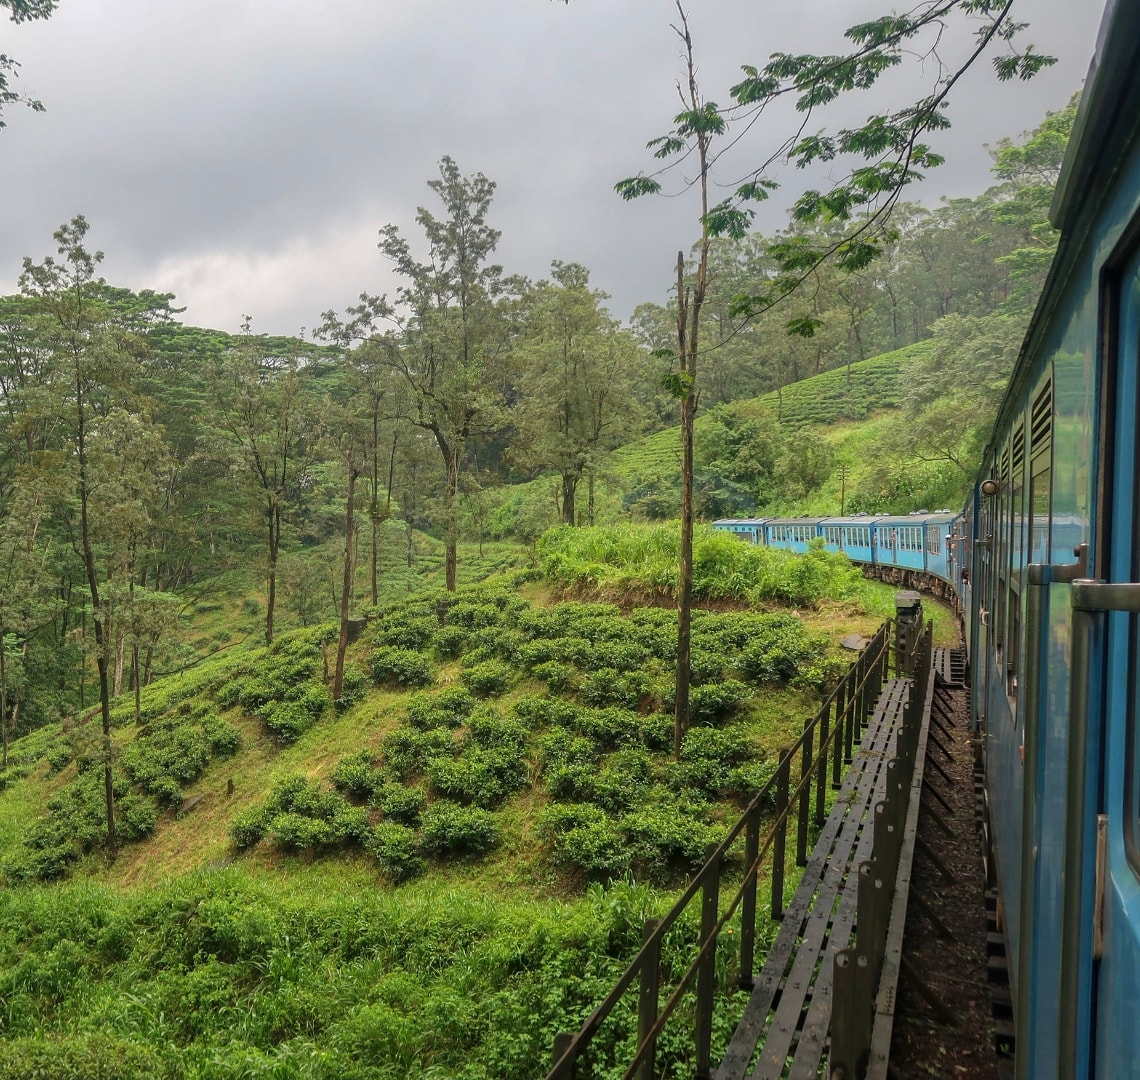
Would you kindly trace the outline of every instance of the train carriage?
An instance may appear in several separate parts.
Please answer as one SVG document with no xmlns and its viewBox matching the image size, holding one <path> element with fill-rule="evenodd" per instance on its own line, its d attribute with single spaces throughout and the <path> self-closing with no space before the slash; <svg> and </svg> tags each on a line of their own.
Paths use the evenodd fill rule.
<svg viewBox="0 0 1140 1080">
<path fill-rule="evenodd" d="M 730 532 L 737 536 L 754 544 L 765 544 L 764 526 L 768 518 L 745 518 L 743 519 L 720 519 L 713 522 L 713 527 L 718 530 Z"/>
<path fill-rule="evenodd" d="M 923 571 L 952 584 L 966 622 L 973 715 L 983 746 L 986 800 L 1016 1023 L 1016 1075 L 1020 1078 L 1140 1078 L 1140 752 L 1140 77 L 1140 2 L 1115 0 L 1109 4 L 1051 213 L 1062 239 L 1001 406 L 973 494 L 961 514 L 854 520 L 830 517 L 814 523 L 827 545 L 890 575 Z M 856 528 L 868 529 L 868 546 L 847 542 Z M 923 539 L 916 551 L 908 529 L 917 526 Z"/>
<path fill-rule="evenodd" d="M 872 561 L 871 526 L 876 519 L 865 515 L 821 519 L 819 523 L 820 531 L 825 540 L 825 546 L 830 550 L 841 551 L 854 561 L 867 562 Z"/>
<path fill-rule="evenodd" d="M 767 520 L 763 526 L 766 543 L 770 546 L 799 553 L 807 552 L 809 543 L 819 535 L 819 521 L 815 519 L 798 518 L 790 519 L 773 518 Z"/>
</svg>

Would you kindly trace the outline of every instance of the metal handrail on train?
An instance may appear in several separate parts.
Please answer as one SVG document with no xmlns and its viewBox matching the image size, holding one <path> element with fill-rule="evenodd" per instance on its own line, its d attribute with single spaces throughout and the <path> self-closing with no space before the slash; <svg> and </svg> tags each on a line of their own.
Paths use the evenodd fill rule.
<svg viewBox="0 0 1140 1080">
<path fill-rule="evenodd" d="M 696 980 L 694 1032 L 695 1078 L 703 1080 L 710 1078 L 712 1025 L 715 991 L 715 950 L 720 934 L 737 910 L 741 910 L 739 986 L 752 989 L 759 872 L 771 851 L 771 918 L 782 918 L 787 837 L 793 807 L 797 807 L 796 860 L 798 866 L 807 865 L 809 822 L 821 827 L 825 823 L 828 774 L 832 788 L 840 787 L 843 765 L 852 762 L 854 746 L 879 697 L 886 676 L 892 648 L 891 618 L 883 623 L 792 746 L 780 752 L 778 767 L 719 844 L 710 847 L 704 864 L 663 919 L 646 921 L 640 949 L 606 997 L 594 1010 L 576 1033 L 562 1033 L 554 1040 L 553 1063 L 545 1080 L 572 1080 L 596 1032 L 639 976 L 637 1052 L 623 1074 L 623 1080 L 654 1080 L 656 1041 L 684 996 Z M 701 898 L 701 927 L 696 953 L 662 1007 L 660 1003 L 660 955 L 663 938 L 699 893 Z M 722 915 L 719 910 L 722 871 L 730 850 L 743 833 L 745 842 L 743 879 Z M 762 840 L 760 835 L 761 819 L 775 800 L 775 817 Z M 792 789 L 793 759 L 799 754 L 798 784 Z"/>
</svg>

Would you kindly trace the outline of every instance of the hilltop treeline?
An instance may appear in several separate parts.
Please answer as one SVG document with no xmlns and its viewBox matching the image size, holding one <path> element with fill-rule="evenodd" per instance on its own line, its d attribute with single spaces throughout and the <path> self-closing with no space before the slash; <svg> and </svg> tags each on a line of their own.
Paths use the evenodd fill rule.
<svg viewBox="0 0 1140 1080">
<path fill-rule="evenodd" d="M 185 326 L 174 296 L 105 283 L 82 216 L 59 229 L 53 254 L 24 260 L 19 294 L 0 298 L 0 712 L 7 737 L 93 703 L 98 675 L 113 698 L 179 662 L 179 616 L 210 580 L 233 568 L 255 567 L 256 606 L 269 642 L 285 601 L 290 619 L 309 622 L 379 601 L 386 577 L 416 561 L 427 532 L 441 544 L 444 580 L 455 585 L 458 542 L 494 533 L 530 543 L 552 524 L 668 516 L 674 501 L 672 478 L 624 469 L 613 452 L 639 434 L 669 428 L 676 404 L 660 383 L 671 363 L 670 308 L 644 304 L 628 328 L 613 319 L 584 267 L 558 261 L 538 283 L 511 275 L 492 262 L 499 234 L 489 223 L 495 184 L 444 159 L 412 238 L 388 225 L 379 244 L 401 282 L 392 297 L 364 295 L 342 313 L 324 312 L 317 342 L 255 334 L 248 318 L 237 335 Z M 813 242 L 803 229 L 716 246 L 700 402 L 711 415 L 699 455 L 701 510 L 708 515 L 748 511 L 817 489 L 844 465 L 804 424 L 901 403 L 907 420 L 889 432 L 891 452 L 874 455 L 885 474 L 900 460 L 967 474 L 987 407 L 997 393 L 1053 248 L 1044 211 L 1072 117 L 1068 110 L 1050 118 L 1025 141 L 995 151 L 997 186 L 981 197 L 899 212 L 895 244 L 882 259 L 854 275 L 819 269 L 789 307 L 742 324 L 730 317 L 731 298 L 770 273 L 766 252 L 772 243 Z M 852 387 L 850 365 L 884 350 L 923 341 L 902 378 L 874 401 Z M 838 371 L 829 416 L 800 416 L 783 387 L 809 374 Z M 886 474 L 863 494 L 866 505 L 906 497 Z M 528 498 L 513 498 L 513 484 L 548 476 Z M 789 321 L 811 336 L 788 336 Z"/>
</svg>

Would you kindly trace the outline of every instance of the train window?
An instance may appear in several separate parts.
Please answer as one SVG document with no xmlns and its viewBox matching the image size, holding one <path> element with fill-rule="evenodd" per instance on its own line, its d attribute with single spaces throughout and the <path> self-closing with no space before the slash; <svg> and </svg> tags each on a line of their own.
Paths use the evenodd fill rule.
<svg viewBox="0 0 1140 1080">
<path fill-rule="evenodd" d="M 942 552 L 942 547 L 940 527 L 936 525 L 928 525 L 926 528 L 926 551 L 930 554 L 939 556 Z"/>
</svg>

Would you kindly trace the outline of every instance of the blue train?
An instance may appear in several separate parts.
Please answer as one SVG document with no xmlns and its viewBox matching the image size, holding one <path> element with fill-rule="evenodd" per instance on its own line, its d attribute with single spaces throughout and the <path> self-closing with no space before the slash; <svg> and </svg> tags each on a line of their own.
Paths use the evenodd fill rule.
<svg viewBox="0 0 1140 1080">
<path fill-rule="evenodd" d="M 961 513 L 819 519 L 749 519 L 714 523 L 752 541 L 800 551 L 815 536 L 893 580 L 950 591 L 962 608 L 971 661 L 972 712 L 982 741 L 994 866 L 1008 950 L 1016 1029 L 1016 1076 L 1023 1078 L 1140 1078 L 1140 433 L 1140 2 L 1110 0 L 1052 210 L 1061 243 L 996 421 L 971 498 Z"/>
<path fill-rule="evenodd" d="M 875 575 L 899 585 L 921 587 L 947 598 L 958 599 L 968 583 L 969 569 L 966 561 L 969 545 L 961 514 L 942 511 L 931 513 L 925 511 L 903 516 L 876 516 L 862 515 L 828 518 L 772 518 L 720 519 L 713 523 L 714 528 L 732 533 L 753 543 L 804 553 L 811 542 L 819 540 L 827 550 L 843 552 L 853 560 L 872 567 Z"/>
</svg>

